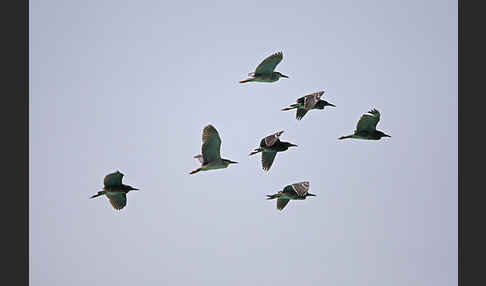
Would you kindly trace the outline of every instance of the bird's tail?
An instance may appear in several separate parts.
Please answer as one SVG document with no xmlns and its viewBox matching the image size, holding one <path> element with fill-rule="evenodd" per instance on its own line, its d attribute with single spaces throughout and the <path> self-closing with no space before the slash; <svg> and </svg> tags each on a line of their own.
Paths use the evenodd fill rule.
<svg viewBox="0 0 486 286">
<path fill-rule="evenodd" d="M 298 107 L 298 104 L 293 104 L 288 107 L 286 108 L 281 109 L 283 110 L 281 111 L 285 111 L 294 109 Z"/>
<path fill-rule="evenodd" d="M 190 172 L 189 174 L 194 174 L 202 170 L 200 169 L 202 168 L 197 168 L 199 169 L 196 169 Z"/>
<path fill-rule="evenodd" d="M 105 194 L 105 191 L 99 191 L 98 193 L 90 197 L 90 198 L 94 198 Z"/>
<path fill-rule="evenodd" d="M 280 194 L 276 193 L 278 194 L 267 195 L 267 200 L 276 199 L 274 198 L 279 198 L 280 196 Z"/>
<path fill-rule="evenodd" d="M 245 80 L 240 81 L 240 83 L 244 83 L 249 82 L 253 80 L 254 79 L 250 78 Z"/>
<path fill-rule="evenodd" d="M 353 135 L 349 135 L 347 136 L 342 136 L 338 138 L 340 140 L 349 138 L 353 138 Z"/>
<path fill-rule="evenodd" d="M 258 148 L 256 149 L 252 152 L 248 155 L 250 156 L 256 154 L 263 151 L 261 148 Z"/>
</svg>

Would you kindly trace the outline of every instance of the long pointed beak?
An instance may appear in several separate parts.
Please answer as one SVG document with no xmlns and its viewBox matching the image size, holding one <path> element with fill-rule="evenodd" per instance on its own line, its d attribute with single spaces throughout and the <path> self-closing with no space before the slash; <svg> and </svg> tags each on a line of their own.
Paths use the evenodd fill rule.
<svg viewBox="0 0 486 286">
<path fill-rule="evenodd" d="M 296 147 L 299 146 L 291 143 L 290 143 L 290 146 L 292 147 Z"/>
<path fill-rule="evenodd" d="M 336 106 L 330 103 L 326 104 L 329 106 L 336 107 Z"/>
<path fill-rule="evenodd" d="M 391 136 L 386 134 L 382 137 L 390 137 L 391 139 Z"/>
<path fill-rule="evenodd" d="M 288 78 L 290 78 L 288 76 L 281 74 L 281 77 Z"/>
<path fill-rule="evenodd" d="M 133 188 L 132 186 L 131 190 L 139 190 L 141 189 Z"/>
<path fill-rule="evenodd" d="M 307 193 L 308 196 L 317 196 L 315 194 Z"/>
<path fill-rule="evenodd" d="M 237 164 L 238 162 L 233 161 L 229 161 L 230 163 Z"/>
</svg>

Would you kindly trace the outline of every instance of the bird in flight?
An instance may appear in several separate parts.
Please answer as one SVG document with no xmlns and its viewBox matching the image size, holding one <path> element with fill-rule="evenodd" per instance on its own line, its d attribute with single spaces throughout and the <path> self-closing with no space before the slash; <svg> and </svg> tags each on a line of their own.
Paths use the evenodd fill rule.
<svg viewBox="0 0 486 286">
<path fill-rule="evenodd" d="M 288 78 L 288 76 L 284 75 L 279 72 L 273 71 L 283 58 L 283 52 L 278 52 L 268 57 L 261 62 L 257 67 L 254 72 L 248 74 L 249 78 L 245 80 L 240 81 L 240 83 L 251 82 L 274 82 L 280 79 L 281 77 Z"/>
<path fill-rule="evenodd" d="M 213 125 L 208 125 L 203 129 L 202 138 L 202 154 L 195 155 L 194 158 L 198 159 L 202 166 L 190 172 L 191 175 L 200 171 L 205 171 L 217 169 L 226 168 L 231 164 L 236 164 L 236 162 L 226 159 L 221 158 L 220 154 L 221 140 L 218 132 Z"/>
<path fill-rule="evenodd" d="M 128 185 L 123 185 L 122 180 L 124 174 L 118 171 L 116 171 L 105 176 L 104 180 L 104 184 L 103 191 L 100 191 L 96 194 L 89 198 L 94 198 L 103 195 L 105 195 L 114 209 L 119 210 L 123 209 L 126 206 L 127 202 L 126 194 L 133 190 L 140 190 Z"/>
<path fill-rule="evenodd" d="M 297 109 L 296 116 L 296 120 L 301 120 L 308 111 L 314 109 L 324 109 L 325 106 L 330 106 L 334 107 L 336 106 L 324 100 L 320 99 L 324 92 L 325 91 L 320 91 L 310 94 L 306 95 L 298 99 L 296 104 L 293 104 L 286 108 L 282 109 L 282 111 L 292 110 L 293 109 Z"/>
<path fill-rule="evenodd" d="M 287 204 L 288 204 L 289 200 L 305 200 L 309 196 L 317 196 L 308 192 L 310 185 L 308 181 L 304 182 L 300 182 L 285 186 L 283 190 L 275 194 L 271 195 L 267 195 L 267 199 L 269 200 L 277 198 L 277 209 L 282 211 Z"/>
<path fill-rule="evenodd" d="M 289 147 L 298 146 L 288 142 L 282 142 L 279 138 L 284 131 L 280 131 L 266 137 L 262 139 L 260 143 L 260 147 L 255 149 L 254 151 L 249 154 L 249 156 L 262 152 L 262 164 L 263 170 L 268 171 L 271 167 L 277 153 L 277 152 L 281 152 L 286 151 Z"/>
<path fill-rule="evenodd" d="M 360 119 L 357 124 L 354 134 L 346 136 L 343 136 L 337 139 L 345 139 L 350 138 L 359 139 L 374 140 L 378 140 L 384 137 L 392 137 L 388 135 L 381 131 L 376 130 L 376 127 L 380 119 L 380 113 L 377 109 L 373 109 L 367 113 L 362 115 Z"/>
</svg>

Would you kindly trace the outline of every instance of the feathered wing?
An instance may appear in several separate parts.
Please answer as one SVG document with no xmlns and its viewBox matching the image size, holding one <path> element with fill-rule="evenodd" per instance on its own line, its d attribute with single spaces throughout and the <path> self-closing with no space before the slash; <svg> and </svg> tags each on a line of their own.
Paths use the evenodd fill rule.
<svg viewBox="0 0 486 286">
<path fill-rule="evenodd" d="M 106 175 L 104 179 L 104 186 L 107 187 L 117 187 L 122 185 L 122 179 L 124 175 L 124 174 L 118 171 L 115 172 L 107 175 Z"/>
<path fill-rule="evenodd" d="M 268 171 L 272 165 L 274 160 L 277 153 L 278 152 L 271 152 L 263 151 L 262 154 L 262 164 L 263 170 Z"/>
<path fill-rule="evenodd" d="M 305 115 L 308 111 L 307 109 L 299 108 L 298 108 L 296 112 L 296 118 L 297 120 L 301 120 Z"/>
<path fill-rule="evenodd" d="M 374 109 L 365 114 L 363 114 L 360 119 L 357 125 L 356 130 L 357 132 L 362 131 L 372 131 L 376 130 L 376 127 L 380 119 L 380 114 L 378 110 Z"/>
<path fill-rule="evenodd" d="M 114 209 L 119 210 L 125 207 L 127 202 L 126 193 L 120 192 L 115 194 L 109 193 L 111 194 L 106 193 L 107 198 L 108 198 L 110 203 Z"/>
<path fill-rule="evenodd" d="M 208 125 L 203 129 L 202 140 L 203 144 L 202 145 L 202 153 L 203 161 L 207 163 L 213 161 L 220 159 L 220 152 L 221 140 L 218 132 L 212 125 Z"/>
<path fill-rule="evenodd" d="M 294 191 L 297 195 L 301 197 L 305 197 L 309 189 L 310 184 L 308 184 L 310 183 L 306 181 L 304 182 L 295 183 L 291 185 Z"/>
<path fill-rule="evenodd" d="M 277 132 L 264 138 L 265 142 L 265 145 L 268 147 L 273 146 L 278 140 L 281 135 L 284 131 L 283 130 L 278 132 Z"/>
<path fill-rule="evenodd" d="M 289 199 L 282 198 L 278 198 L 277 201 L 277 209 L 279 210 L 283 210 L 286 205 L 288 204 L 289 200 Z"/>
<path fill-rule="evenodd" d="M 283 54 L 282 52 L 278 52 L 268 57 L 260 63 L 257 67 L 255 71 L 255 75 L 265 74 L 269 74 L 273 72 L 275 68 L 280 62 L 283 58 Z"/>
<path fill-rule="evenodd" d="M 323 95 L 324 91 L 319 91 L 305 96 L 304 99 L 304 108 L 308 110 L 312 109 L 316 104 L 319 100 L 322 95 Z"/>
</svg>

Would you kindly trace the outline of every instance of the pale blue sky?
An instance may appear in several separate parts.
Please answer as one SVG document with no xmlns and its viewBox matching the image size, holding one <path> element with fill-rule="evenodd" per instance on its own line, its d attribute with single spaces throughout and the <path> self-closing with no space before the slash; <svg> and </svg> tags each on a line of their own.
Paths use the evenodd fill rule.
<svg viewBox="0 0 486 286">
<path fill-rule="evenodd" d="M 30 0 L 30 122 L 30 285 L 343 285 L 408 286 L 457 285 L 457 1 L 185 1 L 88 1 Z M 202 128 L 213 123 L 222 137 L 222 157 L 241 162 L 226 169 L 189 175 L 200 164 L 192 156 L 200 153 Z M 102 187 L 103 176 L 118 169 L 125 174 L 124 182 L 143 190 L 128 194 L 128 204 L 120 213 L 113 210 L 106 198 L 88 199 Z M 260 155 L 248 157 L 261 138 L 279 130 L 286 130 L 281 139 L 300 146 L 278 155 L 269 173 L 262 171 Z M 336 140 L 353 132 L 360 115 L 375 107 L 382 113 L 378 128 L 393 137 L 378 141 Z M 290 77 L 274 83 L 239 84 L 266 56 L 281 50 L 285 56 L 276 69 Z M 310 191 L 318 196 L 289 203 L 282 213 L 264 195 L 276 192 L 289 183 L 310 180 Z M 280 112 L 300 96 L 325 89 L 324 98 L 338 107 L 309 112 L 301 121 L 295 120 L 295 111 Z"/>
</svg>

